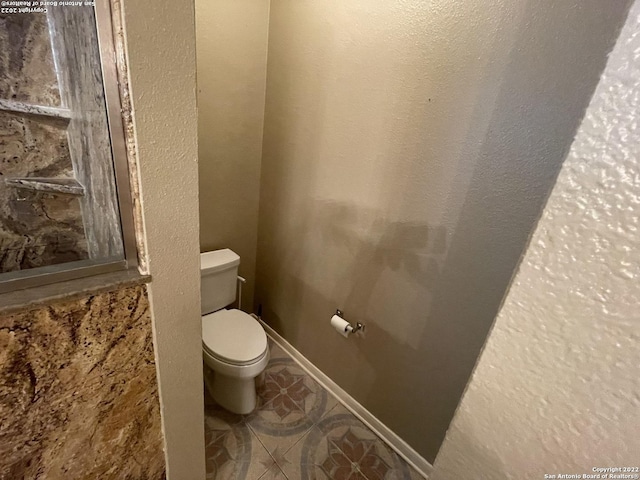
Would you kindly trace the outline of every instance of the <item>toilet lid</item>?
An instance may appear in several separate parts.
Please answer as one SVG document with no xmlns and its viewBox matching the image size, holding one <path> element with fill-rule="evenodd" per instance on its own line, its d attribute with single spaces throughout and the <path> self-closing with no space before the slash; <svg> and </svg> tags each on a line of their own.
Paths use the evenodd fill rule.
<svg viewBox="0 0 640 480">
<path fill-rule="evenodd" d="M 207 315 L 202 316 L 202 331 L 203 345 L 210 353 L 224 361 L 237 364 L 244 364 L 252 361 L 262 356 L 267 348 L 267 340 L 265 332 L 257 320 L 246 313 L 236 309 L 228 310 L 224 309 Z"/>
</svg>

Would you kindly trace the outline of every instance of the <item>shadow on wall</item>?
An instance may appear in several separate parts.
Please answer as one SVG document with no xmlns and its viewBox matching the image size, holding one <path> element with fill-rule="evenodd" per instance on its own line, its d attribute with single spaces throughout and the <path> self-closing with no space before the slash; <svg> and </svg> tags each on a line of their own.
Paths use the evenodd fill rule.
<svg viewBox="0 0 640 480">
<path fill-rule="evenodd" d="M 376 37 L 347 50 L 330 39 L 313 45 L 311 66 L 293 50 L 269 55 L 256 300 L 263 305 L 263 318 L 308 358 L 432 463 L 533 227 L 552 186 L 629 6 L 604 7 L 595 0 L 587 0 L 578 7 L 549 1 L 529 1 L 509 27 L 515 38 L 498 37 L 485 66 L 478 67 L 467 88 L 456 76 L 448 55 L 463 55 L 443 44 L 443 68 L 424 76 L 419 58 L 404 59 L 391 74 L 378 75 L 377 52 L 394 48 Z M 287 39 L 286 50 L 308 35 L 324 35 L 323 10 L 305 24 L 295 9 L 304 7 L 286 2 L 284 13 L 272 4 L 271 30 Z M 343 338 L 328 326 L 336 307 L 344 311 L 346 320 L 367 325 L 366 338 Z M 346 55 L 360 59 L 351 71 L 313 66 L 337 64 Z M 566 31 L 566 25 L 581 25 L 559 44 L 556 33 Z M 447 109 L 447 101 L 466 115 L 455 119 Z M 269 36 L 272 45 L 279 45 L 276 35 Z M 286 15 L 297 19 L 286 23 Z"/>
<path fill-rule="evenodd" d="M 457 329 L 447 314 L 435 318 L 431 313 L 443 290 L 440 285 L 452 232 L 440 219 L 449 214 L 448 223 L 454 225 L 466 188 L 464 175 L 470 176 L 472 169 L 460 163 L 475 156 L 477 145 L 467 146 L 460 138 L 480 137 L 488 126 L 486 94 L 482 99 L 486 104 L 468 107 L 468 122 L 453 122 L 439 98 L 430 99 L 430 89 L 443 95 L 442 84 L 450 83 L 450 95 L 462 95 L 454 78 L 446 79 L 446 70 L 432 73 L 428 79 L 413 71 L 421 59 L 410 59 L 397 70 L 406 69 L 413 79 L 407 83 L 404 72 L 377 78 L 369 90 L 376 72 L 367 67 L 348 73 L 320 70 L 304 79 L 305 90 L 297 89 L 298 61 L 294 54 L 278 65 L 278 57 L 270 56 L 268 91 L 286 90 L 291 102 L 267 107 L 260 222 L 258 300 L 263 303 L 264 318 L 348 392 L 432 461 L 466 380 L 455 369 L 447 371 L 446 356 L 460 360 L 449 340 L 448 330 Z M 367 326 L 366 339 L 343 339 L 328 327 L 328 320 L 339 306 L 349 321 L 360 321 Z M 317 62 L 345 56 L 340 46 L 328 41 L 313 52 Z M 375 59 L 376 53 L 388 49 L 381 37 L 363 46 L 357 57 Z M 465 93 L 473 98 L 491 80 L 478 76 L 465 79 L 475 86 Z M 309 91 L 315 96 L 313 108 L 307 108 L 303 117 L 295 115 L 301 98 Z M 467 303 L 476 293 L 450 291 L 445 302 Z M 345 122 L 360 126 L 352 143 L 340 130 Z M 442 44 L 442 63 L 459 54 Z M 438 197 L 456 197 L 457 203 L 446 202 L 437 209 Z M 341 101 L 352 104 L 352 111 L 338 112 Z M 472 358 L 460 361 L 469 371 L 476 356 L 471 352 Z M 304 146 L 289 150 L 298 138 L 304 138 Z M 268 218 L 265 209 L 278 211 L 278 218 Z M 438 150 L 447 150 L 447 158 L 439 158 Z M 464 275 L 453 263 L 448 267 Z M 438 42 L 427 47 L 438 51 Z"/>
<path fill-rule="evenodd" d="M 369 319 L 360 313 L 370 310 L 376 288 L 385 272 L 390 271 L 400 275 L 425 293 L 433 289 L 439 277 L 446 250 L 446 228 L 442 226 L 431 227 L 424 224 L 415 224 L 386 219 L 378 212 L 368 211 L 360 207 L 338 202 L 317 202 L 315 212 L 306 217 L 309 221 L 298 224 L 292 237 L 305 238 L 312 244 L 315 240 L 331 249 L 339 250 L 338 256 L 343 256 L 350 261 L 342 263 L 341 273 L 331 296 L 342 298 L 339 307 L 353 314 L 352 319 L 365 322 Z M 290 281 L 282 287 L 290 293 L 291 308 L 295 310 L 302 306 L 300 301 L 305 299 L 305 291 L 311 286 L 296 280 L 306 276 L 299 266 L 307 243 L 303 242 L 298 251 L 290 251 L 282 270 Z M 358 232 L 356 227 L 364 216 L 371 219 L 371 224 L 366 231 Z M 273 311 L 275 327 L 282 325 Z M 335 261 L 335 255 L 330 261 Z M 291 274 L 297 270 L 298 274 Z"/>
<path fill-rule="evenodd" d="M 455 284 L 458 276 L 474 277 L 473 265 L 464 267 L 448 251 L 465 199 L 482 139 L 488 130 L 497 87 L 487 85 L 500 80 L 500 69 L 485 77 L 480 68 L 473 78 L 457 79 L 444 68 L 425 76 L 420 70 L 421 58 L 405 58 L 392 75 L 381 75 L 370 65 L 360 65 L 350 72 L 321 69 L 303 78 L 304 89 L 300 87 L 301 61 L 294 52 L 283 60 L 270 54 L 268 92 L 285 92 L 286 100 L 273 106 L 270 94 L 267 99 L 259 239 L 258 294 L 265 320 L 343 388 L 432 462 L 484 338 L 474 327 L 467 335 L 466 323 L 484 323 L 485 335 L 494 312 L 486 313 L 473 285 L 466 290 Z M 366 339 L 340 338 L 327 324 L 336 307 L 342 309 L 350 322 L 360 321 L 367 326 Z M 313 50 L 315 62 L 332 64 L 334 58 L 344 57 L 341 46 L 330 40 Z M 388 49 L 384 37 L 368 38 L 357 58 L 375 61 L 377 53 Z M 466 97 L 465 121 L 455 120 L 447 109 L 447 95 Z M 459 53 L 435 42 L 427 47 L 440 55 L 445 66 Z M 450 303 L 471 304 L 471 309 L 459 318 L 446 312 Z M 313 104 L 302 117 L 297 112 L 308 94 L 315 96 Z M 472 201 L 486 209 L 485 191 L 478 191 Z M 475 231 L 464 231 L 465 249 L 474 241 Z M 272 28 L 279 32 L 278 15 L 272 16 Z M 342 102 L 352 105 L 348 111 L 339 109 Z M 293 39 L 297 32 L 283 31 Z M 443 283 L 443 274 L 454 280 Z M 321 28 L 320 24 L 300 28 Z M 432 91 L 446 98 L 433 97 Z"/>
<path fill-rule="evenodd" d="M 415 409 L 416 396 L 408 390 L 423 390 L 417 379 L 435 375 L 426 371 L 438 368 L 438 359 L 430 359 L 430 366 L 420 359 L 423 349 L 435 349 L 433 332 L 447 328 L 447 323 L 440 325 L 430 314 L 437 294 L 447 252 L 447 231 L 445 227 L 387 219 L 382 212 L 340 202 L 317 201 L 304 209 L 308 214 L 300 218 L 291 236 L 300 240 L 295 245 L 291 244 L 281 259 L 280 271 L 273 276 L 280 283 L 273 287 L 283 294 L 282 302 L 265 302 L 264 317 L 271 326 L 301 347 L 308 357 L 331 375 L 339 384 L 353 386 L 354 390 L 363 394 L 357 399 L 374 412 L 379 409 L 381 419 L 390 425 L 406 416 L 407 409 Z M 366 324 L 365 338 L 340 338 L 327 324 L 336 307 L 342 309 L 348 321 Z M 322 363 L 327 361 L 327 346 L 331 346 L 332 359 L 328 370 Z M 269 307 L 274 304 L 281 306 L 278 312 Z M 288 321 L 284 321 L 278 314 L 284 311 Z M 325 259 L 316 262 L 316 254 Z"/>
</svg>

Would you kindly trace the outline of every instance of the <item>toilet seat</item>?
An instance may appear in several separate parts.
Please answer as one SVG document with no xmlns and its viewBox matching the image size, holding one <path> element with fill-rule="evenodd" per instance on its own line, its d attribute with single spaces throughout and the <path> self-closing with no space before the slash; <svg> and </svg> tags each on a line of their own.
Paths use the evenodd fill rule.
<svg viewBox="0 0 640 480">
<path fill-rule="evenodd" d="M 229 365 L 241 366 L 257 363 L 267 355 L 267 338 L 264 330 L 257 320 L 244 312 L 236 309 L 223 309 L 207 315 L 202 316 L 202 329 L 203 349 L 214 358 Z"/>
<path fill-rule="evenodd" d="M 258 362 L 264 358 L 267 354 L 267 349 L 258 357 L 254 359 L 244 362 L 230 361 L 222 357 L 209 349 L 203 342 L 203 350 L 209 355 L 219 362 L 226 364 L 230 366 L 245 366 L 254 364 Z"/>
</svg>

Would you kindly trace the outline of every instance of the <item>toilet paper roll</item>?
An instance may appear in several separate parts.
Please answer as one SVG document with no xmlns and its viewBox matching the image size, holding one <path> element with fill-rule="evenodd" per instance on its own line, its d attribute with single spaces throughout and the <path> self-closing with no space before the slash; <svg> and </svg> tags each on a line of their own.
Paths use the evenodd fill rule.
<svg viewBox="0 0 640 480">
<path fill-rule="evenodd" d="M 341 317 L 337 315 L 333 315 L 331 319 L 331 326 L 338 332 L 346 338 L 351 331 L 352 327 L 348 322 Z"/>
</svg>

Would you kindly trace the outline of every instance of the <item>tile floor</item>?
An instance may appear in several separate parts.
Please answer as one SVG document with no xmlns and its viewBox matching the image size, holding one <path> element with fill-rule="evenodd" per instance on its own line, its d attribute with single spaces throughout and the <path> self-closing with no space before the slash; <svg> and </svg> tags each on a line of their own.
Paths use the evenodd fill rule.
<svg viewBox="0 0 640 480">
<path fill-rule="evenodd" d="M 269 339 L 271 359 L 265 371 L 258 379 L 259 404 L 255 411 L 248 415 L 239 415 L 228 412 L 216 405 L 207 393 L 205 401 L 205 425 L 208 480 L 334 480 L 417 480 L 423 478 L 333 397 L 301 369 L 298 364 Z"/>
</svg>

